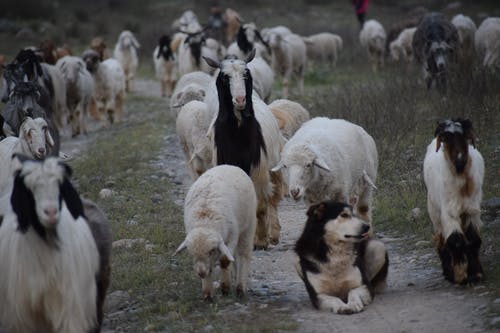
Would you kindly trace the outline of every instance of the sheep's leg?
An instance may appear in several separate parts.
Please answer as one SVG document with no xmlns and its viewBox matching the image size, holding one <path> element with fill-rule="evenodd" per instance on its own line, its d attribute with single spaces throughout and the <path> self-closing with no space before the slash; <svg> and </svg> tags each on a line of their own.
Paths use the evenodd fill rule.
<svg viewBox="0 0 500 333">
<path fill-rule="evenodd" d="M 302 95 L 304 94 L 304 78 L 305 68 L 301 67 L 297 78 L 298 82 L 299 93 Z"/>
<path fill-rule="evenodd" d="M 471 223 L 466 229 L 465 236 L 468 242 L 467 246 L 468 278 L 468 282 L 479 282 L 483 277 L 484 273 L 479 258 L 479 250 L 482 242 L 479 233 L 479 229 L 475 225 Z"/>
<path fill-rule="evenodd" d="M 288 98 L 289 90 L 289 79 L 285 77 L 284 76 L 282 83 L 283 87 L 282 90 L 282 94 L 283 98 Z"/>
<path fill-rule="evenodd" d="M 283 197 L 284 188 L 284 184 L 281 172 L 271 172 L 270 175 L 273 186 L 273 192 L 269 202 L 269 208 L 268 213 L 269 225 L 270 229 L 269 231 L 271 244 L 275 245 L 279 243 L 281 226 L 280 225 L 278 217 L 278 208 L 279 203 Z"/>
<path fill-rule="evenodd" d="M 120 95 L 117 95 L 115 103 L 115 121 L 117 122 L 121 121 L 123 114 L 123 106 L 124 98 L 123 94 L 118 94 Z"/>
<path fill-rule="evenodd" d="M 246 296 L 247 292 L 247 281 L 248 279 L 251 260 L 252 243 L 251 238 L 242 242 L 237 246 L 245 249 L 242 252 L 236 259 L 236 293 L 237 297 L 242 297 Z"/>
<path fill-rule="evenodd" d="M 213 292 L 213 285 L 212 274 L 210 271 L 205 278 L 202 278 L 202 290 L 203 298 L 206 300 L 210 301 L 212 300 Z"/>
<path fill-rule="evenodd" d="M 174 84 L 174 80 L 168 80 L 167 83 L 166 92 L 166 96 L 170 97 L 172 95 Z"/>
<path fill-rule="evenodd" d="M 268 208 L 267 203 L 263 203 L 259 201 L 257 211 L 257 225 L 254 242 L 254 249 L 267 249 L 269 244 L 268 233 L 268 229 L 269 229 L 267 216 L 268 214 Z"/>
<path fill-rule="evenodd" d="M 221 286 L 220 284 L 222 294 L 226 296 L 229 295 L 231 284 L 231 263 L 225 256 L 220 259 L 221 275 Z"/>
</svg>

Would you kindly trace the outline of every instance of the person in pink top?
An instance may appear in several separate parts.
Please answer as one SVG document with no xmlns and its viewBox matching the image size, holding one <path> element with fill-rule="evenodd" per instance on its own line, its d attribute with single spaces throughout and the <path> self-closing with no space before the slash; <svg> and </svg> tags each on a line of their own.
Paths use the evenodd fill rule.
<svg viewBox="0 0 500 333">
<path fill-rule="evenodd" d="M 359 22 L 361 26 L 362 27 L 364 23 L 366 11 L 368 6 L 368 0 L 353 0 L 353 4 L 355 7 L 355 12 L 357 16 Z"/>
</svg>

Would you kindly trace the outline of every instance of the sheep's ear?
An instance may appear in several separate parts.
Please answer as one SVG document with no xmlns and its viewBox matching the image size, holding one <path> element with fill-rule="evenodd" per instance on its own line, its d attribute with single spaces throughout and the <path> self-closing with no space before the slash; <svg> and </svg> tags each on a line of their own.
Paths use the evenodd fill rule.
<svg viewBox="0 0 500 333">
<path fill-rule="evenodd" d="M 318 157 L 316 157 L 313 161 L 313 165 L 314 165 L 326 171 L 328 171 L 330 172 L 331 170 L 327 164 L 322 158 Z"/>
<path fill-rule="evenodd" d="M 282 160 L 280 160 L 276 166 L 271 169 L 272 172 L 276 172 L 283 168 L 284 166 L 284 164 Z"/>
<path fill-rule="evenodd" d="M 187 237 L 179 246 L 176 250 L 173 255 L 174 256 L 181 252 L 182 251 L 187 248 Z"/>
<path fill-rule="evenodd" d="M 208 57 L 202 56 L 205 61 L 206 61 L 208 65 L 214 68 L 220 68 L 220 62 L 219 62 Z"/>
<path fill-rule="evenodd" d="M 218 247 L 221 253 L 226 256 L 229 261 L 234 262 L 235 260 L 230 251 L 223 241 L 221 241 Z"/>
<path fill-rule="evenodd" d="M 248 55 L 245 60 L 246 64 L 247 63 L 251 62 L 254 58 L 256 54 L 256 50 L 254 47 L 251 52 Z"/>
</svg>

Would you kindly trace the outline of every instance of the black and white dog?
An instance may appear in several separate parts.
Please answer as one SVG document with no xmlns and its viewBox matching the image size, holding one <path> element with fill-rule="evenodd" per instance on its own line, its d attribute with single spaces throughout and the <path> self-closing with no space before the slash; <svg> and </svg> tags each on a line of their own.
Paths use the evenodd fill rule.
<svg viewBox="0 0 500 333">
<path fill-rule="evenodd" d="M 371 302 L 375 291 L 379 291 L 384 288 L 388 270 L 388 256 L 384 245 L 380 241 L 369 239 L 369 225 L 353 215 L 352 207 L 347 204 L 333 201 L 326 201 L 310 207 L 307 213 L 308 217 L 304 230 L 295 247 L 296 252 L 300 260 L 297 269 L 299 275 L 304 282 L 313 306 L 317 309 L 327 309 L 336 313 L 347 314 L 357 313 L 363 310 L 364 306 Z"/>
</svg>

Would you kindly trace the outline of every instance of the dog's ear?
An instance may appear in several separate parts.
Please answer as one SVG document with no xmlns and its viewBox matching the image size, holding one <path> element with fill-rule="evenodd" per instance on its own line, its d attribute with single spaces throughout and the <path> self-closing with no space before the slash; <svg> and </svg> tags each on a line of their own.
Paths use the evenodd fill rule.
<svg viewBox="0 0 500 333">
<path fill-rule="evenodd" d="M 307 212 L 307 216 L 311 218 L 313 217 L 318 220 L 320 220 L 323 218 L 325 210 L 326 210 L 326 206 L 324 203 L 321 203 L 317 204 L 310 206 Z"/>
</svg>

